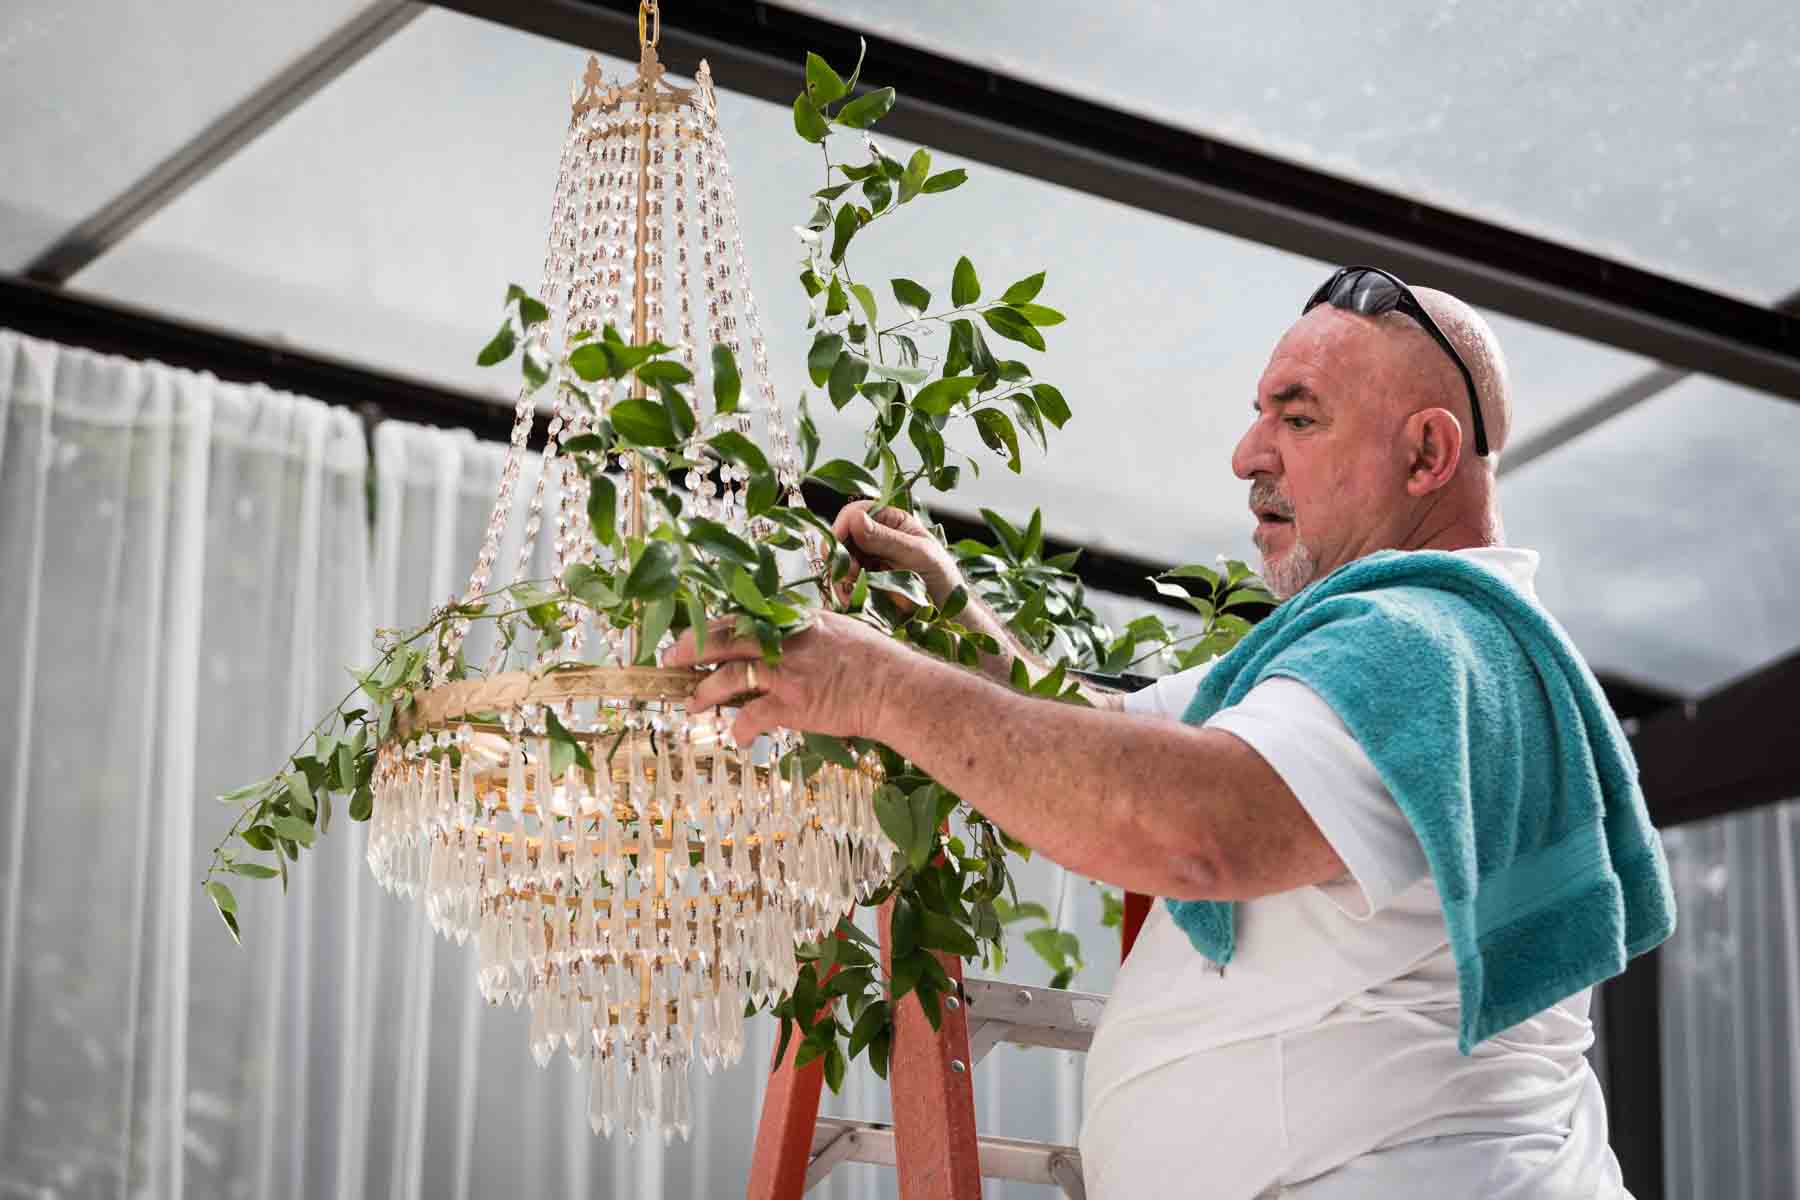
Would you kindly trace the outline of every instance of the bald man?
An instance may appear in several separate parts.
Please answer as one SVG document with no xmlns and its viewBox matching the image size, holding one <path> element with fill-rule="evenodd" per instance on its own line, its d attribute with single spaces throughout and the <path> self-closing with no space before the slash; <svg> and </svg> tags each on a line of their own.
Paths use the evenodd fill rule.
<svg viewBox="0 0 1800 1200">
<path fill-rule="evenodd" d="M 862 623 L 829 612 L 786 648 L 780 666 L 745 669 L 758 650 L 716 630 L 699 657 L 685 638 L 667 661 L 722 663 L 694 698 L 699 707 L 761 691 L 735 718 L 739 742 L 777 726 L 872 738 L 890 745 L 1039 852 L 1084 875 L 1158 898 L 1237 901 L 1237 951 L 1228 968 L 1215 967 L 1157 904 L 1119 976 L 1087 1061 L 1082 1151 L 1090 1198 L 1594 1197 L 1623 1194 L 1597 1082 L 1582 1053 L 1593 1042 L 1586 988 L 1460 1054 L 1457 973 L 1437 892 L 1419 840 L 1341 715 L 1298 679 L 1270 677 L 1196 728 L 1180 721 L 1206 669 L 1169 677 L 1133 697 L 1095 696 L 1095 710 L 1049 703 L 904 648 Z M 1368 268 L 1346 268 L 1327 281 L 1273 350 L 1231 465 L 1248 486 L 1265 581 L 1283 598 L 1376 551 L 1446 551 L 1479 565 L 1533 602 L 1534 551 L 1505 547 L 1493 466 L 1511 427 L 1505 361 L 1487 323 L 1460 301 Z M 912 516 L 853 503 L 836 528 L 869 562 L 918 571 L 937 600 L 962 583 L 953 559 Z M 995 615 L 973 603 L 964 619 L 1029 658 Z M 1003 682 L 1010 654 L 983 664 Z"/>
</svg>

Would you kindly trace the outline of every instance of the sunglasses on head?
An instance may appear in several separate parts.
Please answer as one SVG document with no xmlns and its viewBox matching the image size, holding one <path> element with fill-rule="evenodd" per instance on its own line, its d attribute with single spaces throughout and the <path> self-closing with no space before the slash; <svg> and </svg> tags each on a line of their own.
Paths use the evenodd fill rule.
<svg viewBox="0 0 1800 1200">
<path fill-rule="evenodd" d="M 1471 405 L 1476 455 L 1486 457 L 1489 451 L 1482 414 L 1471 372 L 1452 344 L 1409 288 L 1393 274 L 1372 266 L 1347 266 L 1339 269 L 1313 293 L 1303 309 L 1303 315 L 1322 303 L 1367 316 L 1377 316 L 1390 311 L 1399 311 L 1419 324 L 1448 355 L 1464 379 Z"/>
</svg>

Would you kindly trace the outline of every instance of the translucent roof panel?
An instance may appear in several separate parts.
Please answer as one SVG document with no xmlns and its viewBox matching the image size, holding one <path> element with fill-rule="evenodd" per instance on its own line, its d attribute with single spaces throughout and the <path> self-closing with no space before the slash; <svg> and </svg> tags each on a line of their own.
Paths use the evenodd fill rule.
<svg viewBox="0 0 1800 1200">
<path fill-rule="evenodd" d="M 1789 0 L 1739 0 L 1730 4 L 1585 4 L 1562 0 L 1529 6 L 1459 4 L 1454 0 L 1406 0 L 1378 5 L 1185 5 L 1156 0 L 1095 4 L 1066 0 L 913 0 L 794 0 L 802 10 L 1020 78 L 1148 115 L 1326 171 L 1766 303 L 1800 283 L 1800 8 Z"/>
<path fill-rule="evenodd" d="M 91 215 L 362 7 L 362 0 L 315 0 L 303 5 L 270 6 L 206 0 L 169 0 L 151 5 L 107 3 L 102 0 L 8 0 L 0 30 L 0 158 L 10 166 L 0 177 L 0 270 L 18 270 L 77 223 Z"/>
<path fill-rule="evenodd" d="M 474 367 L 508 281 L 535 286 L 569 83 L 583 67 L 579 50 L 432 9 L 78 277 L 75 286 L 146 307 L 504 398 L 513 378 Z M 980 503 L 1017 513 L 1041 504 L 1056 533 L 1169 561 L 1250 553 L 1244 485 L 1229 473 L 1230 450 L 1248 422 L 1254 387 L 1271 348 L 1327 266 L 975 163 L 969 185 L 915 203 L 856 242 L 851 262 L 891 312 L 890 276 L 909 275 L 943 297 L 957 254 L 970 254 L 989 293 L 1043 267 L 1053 268 L 1041 299 L 1069 316 L 1052 331 L 1039 375 L 1063 388 L 1076 420 L 1015 478 L 968 437 L 987 467 L 948 502 L 967 511 Z M 805 385 L 806 303 L 796 280 L 799 246 L 792 228 L 811 211 L 805 194 L 823 183 L 819 151 L 798 141 L 785 108 L 725 93 L 720 114 L 736 178 L 754 287 L 766 319 L 770 356 L 789 404 Z M 1523 436 L 1645 369 L 1642 360 L 1523 324 L 1496 320 L 1512 361 Z M 831 451 L 855 454 L 859 414 L 839 415 L 813 397 Z"/>
<path fill-rule="evenodd" d="M 1501 486 L 1509 539 L 1543 552 L 1539 592 L 1598 669 L 1614 671 L 1688 696 L 1699 695 L 1800 646 L 1800 607 L 1794 603 L 1794 582 L 1800 578 L 1800 475 L 1793 470 L 1794 448 L 1800 444 L 1800 406 L 1702 378 L 1692 378 L 1517 472 Z"/>
</svg>

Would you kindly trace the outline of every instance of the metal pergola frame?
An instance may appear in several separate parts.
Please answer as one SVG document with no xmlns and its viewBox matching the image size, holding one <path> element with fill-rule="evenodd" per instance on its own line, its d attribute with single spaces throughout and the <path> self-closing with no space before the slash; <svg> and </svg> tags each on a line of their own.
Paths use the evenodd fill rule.
<svg viewBox="0 0 1800 1200">
<path fill-rule="evenodd" d="M 1800 402 L 1800 292 L 1769 308 L 1318 171 L 892 40 L 868 38 L 869 62 L 906 98 L 882 127 L 893 134 L 1127 205 L 1329 262 L 1371 260 L 1495 310 L 1650 357 L 1662 364 L 1510 451 L 1503 469 L 1514 470 L 1697 372 Z M 410 21 L 423 7 L 405 0 L 374 0 L 35 259 L 22 277 L 0 278 L 0 325 L 66 343 L 262 383 L 355 408 L 371 421 L 385 417 L 466 428 L 502 441 L 511 429 L 508 405 L 318 354 L 303 353 L 67 293 L 60 285 Z M 1800 761 L 1777 717 L 1800 709 L 1800 655 L 1793 655 L 1707 697 L 1687 704 L 1620 679 L 1605 680 L 1609 697 L 1631 732 L 1653 818 L 1662 826 L 1714 816 L 1800 795 Z M 734 0 L 685 0 L 662 27 L 663 56 L 677 64 L 708 57 L 735 91 L 786 105 L 803 85 L 802 57 L 810 48 L 841 64 L 858 55 L 859 35 L 852 28 L 775 5 Z M 1658 974 L 1651 954 L 1601 991 L 1615 1150 L 1639 1200 L 1664 1196 Z M 442 7 L 628 59 L 636 48 L 636 0 L 436 0 Z M 1078 571 L 1092 587 L 1154 601 L 1144 579 L 1163 565 L 1088 546 Z M 938 513 L 951 536 L 986 536 L 978 521 Z"/>
</svg>

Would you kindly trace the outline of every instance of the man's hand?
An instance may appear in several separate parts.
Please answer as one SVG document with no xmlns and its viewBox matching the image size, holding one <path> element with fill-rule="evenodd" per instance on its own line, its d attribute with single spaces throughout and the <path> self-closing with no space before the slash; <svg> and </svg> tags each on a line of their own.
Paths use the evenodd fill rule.
<svg viewBox="0 0 1800 1200">
<path fill-rule="evenodd" d="M 846 600 L 862 567 L 877 570 L 909 570 L 919 575 L 934 603 L 941 604 L 963 581 L 960 570 L 952 555 L 915 515 L 893 507 L 876 509 L 873 501 L 859 500 L 845 505 L 834 522 L 833 535 L 852 552 L 852 566 L 848 576 L 837 584 L 839 601 Z"/>
<path fill-rule="evenodd" d="M 904 686 L 899 680 L 921 657 L 861 621 L 837 613 L 819 612 L 810 628 L 783 641 L 780 664 L 765 663 L 758 641 L 734 637 L 731 618 L 709 625 L 703 653 L 696 653 L 693 630 L 685 631 L 662 659 L 666 668 L 716 664 L 718 668 L 699 685 L 687 706 L 693 713 L 731 703 L 742 705 L 731 730 L 739 745 L 746 746 L 757 736 L 778 727 L 844 737 L 880 737 L 884 704 Z"/>
</svg>

